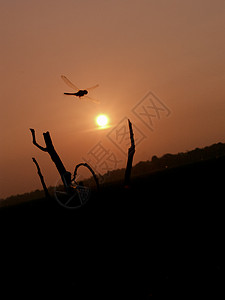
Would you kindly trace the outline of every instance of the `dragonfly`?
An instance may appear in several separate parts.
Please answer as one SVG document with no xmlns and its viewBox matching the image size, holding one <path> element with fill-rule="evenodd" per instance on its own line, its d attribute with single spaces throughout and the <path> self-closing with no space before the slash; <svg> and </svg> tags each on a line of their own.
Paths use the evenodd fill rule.
<svg viewBox="0 0 225 300">
<path fill-rule="evenodd" d="M 71 88 L 76 91 L 72 93 L 70 93 L 66 92 L 65 95 L 72 95 L 80 98 L 83 97 L 85 98 L 83 99 L 87 99 L 95 103 L 99 104 L 100 102 L 97 100 L 93 99 L 87 95 L 89 91 L 94 89 L 98 87 L 99 85 L 100 84 L 96 84 L 96 85 L 86 89 L 83 89 L 83 90 L 76 87 L 66 76 L 62 75 L 61 76 L 62 80 Z"/>
</svg>

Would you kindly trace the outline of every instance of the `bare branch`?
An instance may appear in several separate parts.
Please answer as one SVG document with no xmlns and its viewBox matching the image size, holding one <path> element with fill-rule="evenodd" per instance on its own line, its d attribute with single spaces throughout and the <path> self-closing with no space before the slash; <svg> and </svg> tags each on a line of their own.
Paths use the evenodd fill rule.
<svg viewBox="0 0 225 300">
<path fill-rule="evenodd" d="M 30 130 L 32 134 L 33 140 L 33 144 L 38 148 L 43 151 L 48 153 L 50 156 L 53 162 L 54 162 L 59 173 L 64 184 L 64 180 L 68 180 L 66 183 L 67 187 L 71 185 L 71 180 L 69 180 L 69 176 L 64 177 L 64 175 L 67 172 L 59 156 L 55 150 L 51 139 L 50 134 L 48 131 L 44 133 L 43 134 L 46 147 L 43 147 L 41 146 L 36 142 L 35 131 L 34 129 L 30 128 Z"/>
<path fill-rule="evenodd" d="M 96 184 L 97 189 L 99 192 L 99 184 L 98 179 L 95 173 L 91 167 L 86 163 L 78 163 L 80 164 L 76 165 L 74 173 L 74 177 L 73 177 L 72 181 L 76 181 L 75 180 L 77 173 L 77 171 L 80 166 L 83 166 L 89 169 L 90 173 L 91 172 Z"/>
<path fill-rule="evenodd" d="M 31 128 L 30 129 L 32 136 L 33 140 L 33 144 L 41 150 L 45 152 L 47 152 L 48 151 L 46 146 L 45 148 L 39 145 L 36 141 L 35 130 Z"/>
<path fill-rule="evenodd" d="M 46 198 L 50 198 L 50 196 L 46 185 L 44 181 L 44 178 L 41 172 L 39 165 L 34 157 L 32 159 L 35 164 L 37 168 L 37 172 L 40 178 L 45 194 Z"/>
<path fill-rule="evenodd" d="M 130 186 L 130 179 L 132 167 L 133 158 L 135 151 L 134 135 L 133 133 L 132 124 L 128 118 L 128 120 L 130 135 L 131 145 L 129 149 L 128 150 L 128 155 L 127 164 L 125 172 L 124 186 L 127 188 Z"/>
</svg>

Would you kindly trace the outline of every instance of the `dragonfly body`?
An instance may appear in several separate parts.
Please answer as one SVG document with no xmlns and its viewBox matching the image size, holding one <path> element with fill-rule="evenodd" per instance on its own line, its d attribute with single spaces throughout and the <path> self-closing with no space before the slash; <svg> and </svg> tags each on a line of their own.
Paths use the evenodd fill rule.
<svg viewBox="0 0 225 300">
<path fill-rule="evenodd" d="M 78 92 L 74 93 L 63 93 L 66 95 L 73 95 L 79 97 L 79 98 L 83 96 L 88 94 L 88 91 L 86 90 L 79 90 Z"/>
</svg>

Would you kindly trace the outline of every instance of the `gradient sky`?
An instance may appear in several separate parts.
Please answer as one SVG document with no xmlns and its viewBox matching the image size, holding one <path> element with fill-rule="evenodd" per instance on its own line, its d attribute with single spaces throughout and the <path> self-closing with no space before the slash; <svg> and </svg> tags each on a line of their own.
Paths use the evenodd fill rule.
<svg viewBox="0 0 225 300">
<path fill-rule="evenodd" d="M 136 127 L 134 133 L 136 137 L 145 137 L 137 147 L 134 159 L 134 164 L 141 160 L 150 160 L 153 155 L 161 156 L 166 153 L 176 153 L 225 141 L 225 0 L 219 0 L 90 0 L 49 0 L 31 1 L 0 0 L 1 62 L 1 96 L 0 122 L 1 126 L 0 175 L 0 198 L 41 188 L 40 182 L 31 158 L 35 157 L 39 163 L 47 185 L 55 185 L 59 178 L 57 171 L 49 156 L 33 146 L 29 128 L 35 128 L 38 142 L 44 146 L 42 132 L 50 131 L 54 145 L 66 168 L 72 173 L 76 164 L 89 158 L 91 152 L 100 143 L 110 156 L 119 159 L 118 167 L 125 167 L 126 157 L 109 138 L 113 134 L 112 130 L 125 118 L 129 117 Z M 133 109 L 149 91 L 154 93 L 166 109 L 160 112 L 160 119 L 154 118 L 152 131 L 134 114 Z M 101 100 L 101 105 L 79 101 L 62 93 L 71 91 L 60 78 L 62 73 L 82 89 L 99 83 L 99 88 L 90 93 L 91 97 Z M 95 117 L 100 113 L 106 113 L 110 119 L 110 127 L 103 130 L 96 129 Z"/>
</svg>

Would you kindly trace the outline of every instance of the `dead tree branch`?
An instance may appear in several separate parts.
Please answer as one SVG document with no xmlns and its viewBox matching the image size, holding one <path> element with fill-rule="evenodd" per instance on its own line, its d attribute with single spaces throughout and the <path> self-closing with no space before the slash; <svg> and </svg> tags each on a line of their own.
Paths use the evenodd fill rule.
<svg viewBox="0 0 225 300">
<path fill-rule="evenodd" d="M 76 165 L 74 173 L 74 177 L 73 177 L 72 181 L 75 181 L 75 179 L 77 175 L 77 171 L 80 166 L 82 166 L 87 167 L 90 171 L 91 172 L 96 184 L 97 189 L 99 192 L 99 184 L 98 179 L 95 173 L 91 167 L 86 163 L 78 163 L 80 164 Z"/>
<path fill-rule="evenodd" d="M 124 187 L 127 188 L 130 186 L 130 179 L 132 167 L 133 158 L 135 151 L 134 135 L 133 133 L 132 124 L 128 118 L 128 120 L 129 128 L 131 144 L 130 148 L 128 150 L 128 155 L 127 164 L 125 172 Z"/>
<path fill-rule="evenodd" d="M 47 187 L 45 183 L 44 178 L 41 172 L 39 165 L 34 157 L 32 159 L 35 164 L 37 168 L 37 172 L 40 178 L 43 189 L 45 193 L 46 198 L 50 198 L 50 195 L 48 191 Z"/>
<path fill-rule="evenodd" d="M 50 133 L 48 132 L 43 133 L 44 138 L 46 146 L 47 147 L 43 147 L 41 146 L 36 142 L 35 131 L 34 129 L 30 129 L 32 136 L 33 140 L 33 144 L 41 150 L 48 153 L 49 154 L 57 169 L 60 175 L 64 185 L 66 189 L 69 189 L 72 183 L 71 182 L 71 173 L 66 170 L 59 156 L 54 148 L 50 135 Z"/>
<path fill-rule="evenodd" d="M 31 134 L 32 132 L 33 144 L 41 150 L 45 152 L 47 152 L 47 147 L 45 148 L 39 145 L 36 141 L 35 130 L 31 128 L 30 127 Z"/>
</svg>

